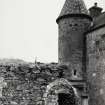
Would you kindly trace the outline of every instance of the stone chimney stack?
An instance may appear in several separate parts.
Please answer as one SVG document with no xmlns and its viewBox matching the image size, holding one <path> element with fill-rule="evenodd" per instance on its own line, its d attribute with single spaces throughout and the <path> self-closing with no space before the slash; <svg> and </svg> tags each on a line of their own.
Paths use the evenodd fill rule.
<svg viewBox="0 0 105 105">
<path fill-rule="evenodd" d="M 103 9 L 102 8 L 97 6 L 97 3 L 94 3 L 94 7 L 93 5 L 89 10 L 90 14 L 91 17 L 95 18 L 99 16 L 102 12 Z"/>
</svg>

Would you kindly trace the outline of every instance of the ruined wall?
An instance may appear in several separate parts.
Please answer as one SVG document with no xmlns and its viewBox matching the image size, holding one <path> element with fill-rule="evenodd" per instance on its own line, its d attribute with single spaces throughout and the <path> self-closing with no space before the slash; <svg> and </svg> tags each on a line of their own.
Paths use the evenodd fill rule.
<svg viewBox="0 0 105 105">
<path fill-rule="evenodd" d="M 89 88 L 89 105 L 105 105 L 105 27 L 104 27 L 100 29 L 98 29 L 92 32 L 87 35 L 87 76 Z"/>
<path fill-rule="evenodd" d="M 73 88 L 72 83 L 63 78 L 59 78 L 61 79 L 58 79 L 54 81 L 48 85 L 46 91 L 44 95 L 45 105 L 80 105 L 79 102 L 80 99 L 79 99 L 76 89 L 74 89 L 74 86 Z"/>
<path fill-rule="evenodd" d="M 44 65 L 36 67 L 33 67 L 33 68 L 27 65 L 21 65 L 16 67 L 14 66 L 0 66 L 0 105 L 43 105 L 43 95 L 46 89 L 46 86 L 50 83 L 58 78 L 59 74 L 59 68 L 58 70 L 56 65 L 49 64 L 51 65 L 45 65 L 44 63 Z"/>
<path fill-rule="evenodd" d="M 68 65 L 69 65 L 69 69 L 68 74 L 69 74 L 66 78 L 68 77 L 70 79 L 76 80 L 74 79 L 81 80 L 82 78 L 84 73 L 82 72 L 83 66 L 83 58 L 84 42 L 84 33 L 89 27 L 90 23 L 89 19 L 78 17 L 69 17 L 71 18 L 66 18 L 59 20 L 58 24 L 59 26 L 59 55 L 58 53 L 59 59 L 59 63 L 64 63 Z"/>
</svg>

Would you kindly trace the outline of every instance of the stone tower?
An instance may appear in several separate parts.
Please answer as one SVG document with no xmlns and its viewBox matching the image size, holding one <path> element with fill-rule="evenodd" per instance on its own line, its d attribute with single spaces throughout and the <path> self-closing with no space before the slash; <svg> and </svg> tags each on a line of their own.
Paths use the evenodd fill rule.
<svg viewBox="0 0 105 105">
<path fill-rule="evenodd" d="M 70 80 L 74 80 L 79 81 L 84 80 L 85 68 L 85 37 L 84 32 L 85 32 L 89 29 L 91 22 L 92 18 L 88 15 L 88 12 L 84 3 L 82 0 L 66 0 L 66 1 L 60 14 L 56 21 L 57 21 L 59 29 L 59 40 L 58 44 L 59 48 L 58 52 L 59 62 L 61 64 L 67 64 L 69 68 L 68 71 L 66 78 Z"/>
</svg>

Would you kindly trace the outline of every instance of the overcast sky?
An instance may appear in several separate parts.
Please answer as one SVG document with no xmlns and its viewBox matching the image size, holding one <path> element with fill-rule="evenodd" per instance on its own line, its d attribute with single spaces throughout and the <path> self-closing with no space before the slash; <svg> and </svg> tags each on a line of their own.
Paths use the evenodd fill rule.
<svg viewBox="0 0 105 105">
<path fill-rule="evenodd" d="M 57 62 L 58 56 L 58 32 L 57 25 L 55 21 L 60 12 L 65 0 L 0 0 L 0 58 L 17 58 L 25 60 L 34 62 L 36 56 L 39 62 Z M 85 0 L 85 2 L 88 8 L 92 6 L 95 3 L 93 2 L 98 2 L 99 6 L 103 7 L 105 11 L 105 0 Z"/>
</svg>

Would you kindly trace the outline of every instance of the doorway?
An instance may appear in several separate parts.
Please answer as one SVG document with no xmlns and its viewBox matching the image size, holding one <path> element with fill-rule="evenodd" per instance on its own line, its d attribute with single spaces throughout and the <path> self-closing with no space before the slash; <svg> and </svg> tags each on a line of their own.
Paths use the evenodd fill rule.
<svg viewBox="0 0 105 105">
<path fill-rule="evenodd" d="M 59 93 L 58 96 L 58 105 L 75 105 L 75 99 L 74 95 L 63 93 Z"/>
</svg>

